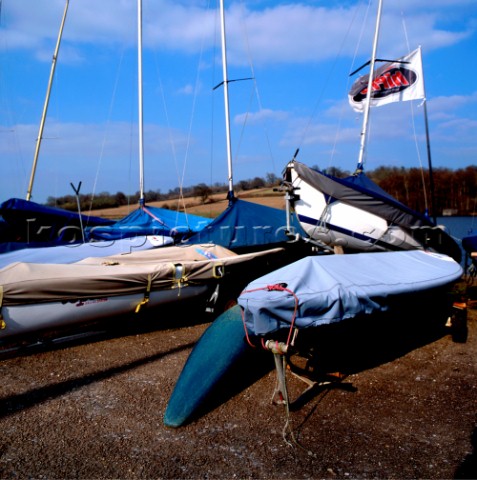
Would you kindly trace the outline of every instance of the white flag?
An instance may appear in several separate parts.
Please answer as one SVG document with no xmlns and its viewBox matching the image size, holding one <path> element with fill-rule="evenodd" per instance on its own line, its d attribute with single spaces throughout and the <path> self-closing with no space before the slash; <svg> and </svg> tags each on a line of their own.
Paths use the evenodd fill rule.
<svg viewBox="0 0 477 480">
<path fill-rule="evenodd" d="M 370 106 L 379 106 L 393 102 L 413 100 L 425 98 L 424 85 L 422 67 L 421 51 L 420 47 L 410 54 L 399 59 L 394 62 L 386 64 L 375 71 L 372 84 L 372 91 L 370 99 Z M 358 78 L 353 85 L 348 95 L 350 104 L 355 111 L 363 112 L 365 106 L 368 87 L 369 74 Z"/>
</svg>

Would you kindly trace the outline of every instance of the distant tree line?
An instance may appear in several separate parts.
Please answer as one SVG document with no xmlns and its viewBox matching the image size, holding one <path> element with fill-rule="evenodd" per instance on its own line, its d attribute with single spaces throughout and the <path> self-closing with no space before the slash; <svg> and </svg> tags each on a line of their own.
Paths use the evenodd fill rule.
<svg viewBox="0 0 477 480">
<path fill-rule="evenodd" d="M 188 187 L 183 187 L 182 190 L 178 187 L 172 189 L 167 193 L 161 193 L 160 190 L 150 190 L 144 193 L 144 201 L 147 203 L 178 199 L 181 195 L 184 197 L 200 197 L 203 203 L 212 201 L 211 196 L 220 193 L 226 194 L 228 187 L 226 183 L 217 183 L 211 186 L 201 183 L 194 186 Z M 118 192 L 114 194 L 107 192 L 102 192 L 98 194 L 80 194 L 80 207 L 82 211 L 111 208 L 116 208 L 121 206 L 138 204 L 140 196 L 139 191 L 134 194 L 129 196 L 122 192 Z M 271 188 L 280 185 L 280 180 L 274 173 L 267 173 L 265 178 L 257 177 L 247 180 L 241 180 L 235 184 L 235 188 L 236 192 L 265 188 Z M 73 211 L 77 211 L 77 201 L 75 195 L 67 195 L 60 197 L 48 197 L 46 205 Z"/>
<path fill-rule="evenodd" d="M 427 210 L 432 214 L 440 217 L 443 213 L 455 215 L 473 215 L 476 209 L 477 189 L 477 166 L 469 166 L 463 169 L 453 170 L 445 168 L 439 168 L 433 169 L 432 180 L 427 169 L 422 170 L 417 168 L 380 167 L 374 170 L 366 172 L 367 176 L 389 194 L 413 210 L 423 213 Z M 211 186 L 201 183 L 191 187 L 171 189 L 168 193 L 162 193 L 158 190 L 150 190 L 144 193 L 146 203 L 177 199 L 182 193 L 182 197 L 200 197 L 203 203 L 211 202 L 211 196 L 218 193 L 227 193 L 227 185 L 218 183 Z M 114 194 L 104 192 L 97 194 L 80 194 L 80 204 L 83 211 L 118 207 L 130 204 L 137 204 L 139 200 L 139 192 L 129 196 L 120 191 Z M 235 184 L 236 193 L 258 189 L 275 187 L 279 185 L 281 179 L 272 173 L 267 173 L 265 178 L 257 177 L 247 180 L 241 180 Z M 74 211 L 77 207 L 76 197 L 72 195 L 61 197 L 49 197 L 46 204 Z M 342 178 L 347 176 L 351 173 L 337 168 L 329 168 L 326 173 Z M 434 195 L 431 195 L 431 179 L 434 187 Z"/>
</svg>

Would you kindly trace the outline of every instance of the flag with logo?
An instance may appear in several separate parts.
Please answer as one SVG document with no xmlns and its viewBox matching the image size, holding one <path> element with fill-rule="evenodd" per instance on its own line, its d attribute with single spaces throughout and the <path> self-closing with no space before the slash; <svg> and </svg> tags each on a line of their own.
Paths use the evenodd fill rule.
<svg viewBox="0 0 477 480">
<path fill-rule="evenodd" d="M 370 106 L 379 106 L 394 102 L 405 101 L 425 98 L 424 85 L 422 67 L 421 49 L 419 48 L 409 54 L 393 62 L 390 62 L 375 70 L 372 83 L 372 90 L 370 100 Z M 354 83 L 348 95 L 350 104 L 355 111 L 363 112 L 365 107 L 369 80 L 369 74 L 358 78 Z"/>
</svg>

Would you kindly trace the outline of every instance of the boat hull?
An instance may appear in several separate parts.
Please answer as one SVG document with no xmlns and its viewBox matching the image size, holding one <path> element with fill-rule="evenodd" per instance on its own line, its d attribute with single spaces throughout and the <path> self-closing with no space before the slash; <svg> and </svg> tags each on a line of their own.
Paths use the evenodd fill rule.
<svg viewBox="0 0 477 480">
<path fill-rule="evenodd" d="M 91 323 L 113 317 L 134 313 L 145 297 L 144 293 L 118 296 L 108 296 L 89 299 L 81 299 L 66 301 L 28 304 L 3 307 L 2 311 L 4 326 L 0 331 L 0 340 L 7 339 L 17 336 L 22 336 Z M 140 310 L 148 310 L 176 302 L 184 302 L 206 296 L 209 291 L 208 285 L 197 285 L 151 292 L 146 303 Z"/>
<path fill-rule="evenodd" d="M 298 195 L 293 202 L 293 208 L 301 225 L 310 238 L 319 243 L 332 247 L 341 247 L 348 250 L 370 252 L 408 250 L 423 248 L 422 244 L 413 236 L 412 232 L 392 224 L 380 216 L 331 197 L 328 193 L 319 190 L 301 177 L 293 166 L 289 166 L 288 169 L 294 191 L 298 191 Z"/>
<path fill-rule="evenodd" d="M 193 349 L 177 381 L 167 406 L 164 416 L 164 424 L 169 427 L 179 427 L 191 421 L 226 374 L 245 356 L 254 350 L 244 341 L 244 330 L 240 307 L 236 305 L 223 313 L 207 328 Z"/>
<path fill-rule="evenodd" d="M 75 263 L 64 264 L 15 262 L 0 270 L 0 339 L 29 334 L 40 331 L 90 322 L 169 304 L 183 304 L 189 300 L 203 301 L 203 312 L 219 309 L 231 298 L 235 299 L 247 282 L 264 271 L 269 271 L 282 257 L 283 249 L 272 249 L 240 255 L 217 245 L 197 245 L 172 246 L 104 257 L 90 257 Z"/>
</svg>

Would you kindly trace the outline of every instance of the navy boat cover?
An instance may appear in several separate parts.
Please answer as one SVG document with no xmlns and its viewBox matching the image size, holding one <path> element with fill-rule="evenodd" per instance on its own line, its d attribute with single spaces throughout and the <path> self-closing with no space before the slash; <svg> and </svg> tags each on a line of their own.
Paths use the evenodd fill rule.
<svg viewBox="0 0 477 480">
<path fill-rule="evenodd" d="M 179 238 L 197 231 L 209 224 L 212 220 L 207 218 L 161 208 L 145 206 L 140 207 L 119 221 L 81 214 L 81 222 L 79 214 L 58 208 L 48 207 L 33 202 L 20 199 L 10 199 L 0 206 L 1 221 L 0 226 L 1 241 L 0 246 L 0 253 L 36 248 L 45 248 L 62 245 L 79 245 L 85 242 L 101 240 L 112 241 L 134 237 L 157 236 L 167 236 Z M 84 239 L 81 231 L 81 225 L 84 230 Z"/>
<path fill-rule="evenodd" d="M 83 215 L 63 209 L 45 206 L 38 203 L 17 198 L 12 198 L 0 204 L 0 214 L 3 220 L 0 230 L 0 252 L 4 252 L 29 247 L 42 247 L 82 241 L 81 227 L 113 224 L 114 220 L 93 216 Z"/>
<path fill-rule="evenodd" d="M 242 200 L 235 197 L 230 200 L 228 207 L 216 218 L 211 223 L 188 239 L 186 243 L 211 243 L 223 246 L 232 250 L 249 249 L 281 244 L 288 242 L 291 238 L 288 234 L 286 211 Z M 290 229 L 292 235 L 299 234 L 303 236 L 308 236 L 304 232 L 295 215 L 292 215 Z"/>
</svg>

